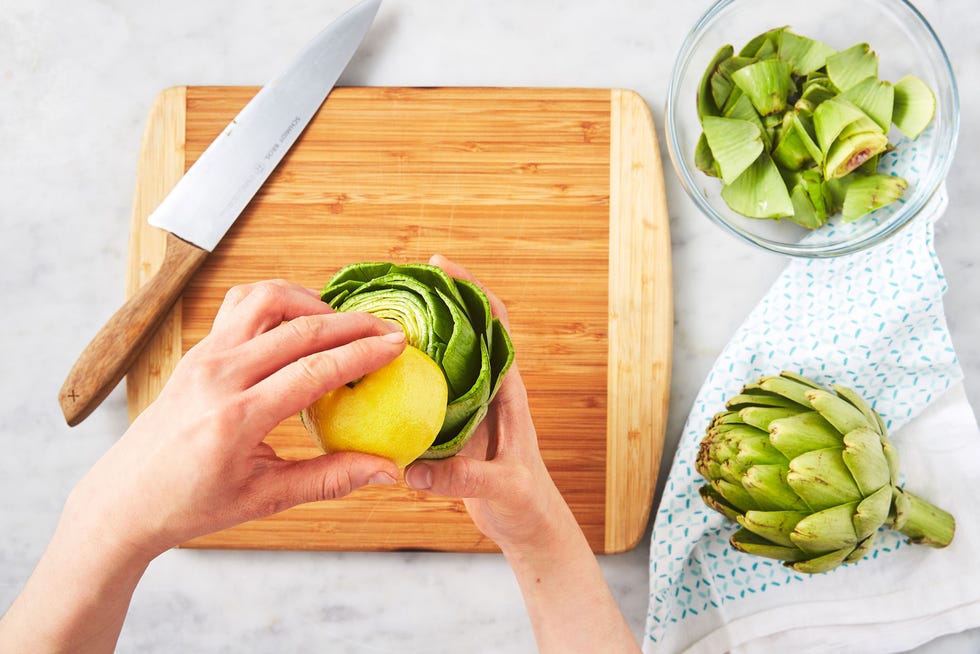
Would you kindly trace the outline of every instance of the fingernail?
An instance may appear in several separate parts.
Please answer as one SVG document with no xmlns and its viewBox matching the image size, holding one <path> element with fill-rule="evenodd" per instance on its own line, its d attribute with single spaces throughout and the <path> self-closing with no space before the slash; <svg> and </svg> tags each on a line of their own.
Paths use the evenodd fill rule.
<svg viewBox="0 0 980 654">
<path fill-rule="evenodd" d="M 391 485 L 396 483 L 396 479 L 386 472 L 382 471 L 378 471 L 369 478 L 369 483 L 379 485 Z"/>
<path fill-rule="evenodd" d="M 428 465 L 420 463 L 416 463 L 406 470 L 405 477 L 407 485 L 414 489 L 423 490 L 431 488 L 432 482 L 432 472 Z"/>
<path fill-rule="evenodd" d="M 392 343 L 401 343 L 405 341 L 405 335 L 403 331 L 399 330 L 382 335 L 381 338 L 386 341 Z"/>
</svg>

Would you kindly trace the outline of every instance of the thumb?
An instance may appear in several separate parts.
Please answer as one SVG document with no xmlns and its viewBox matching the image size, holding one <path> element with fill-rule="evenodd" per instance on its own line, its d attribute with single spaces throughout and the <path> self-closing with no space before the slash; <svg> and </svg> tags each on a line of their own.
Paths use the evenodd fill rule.
<svg viewBox="0 0 980 654">
<path fill-rule="evenodd" d="M 490 470 L 493 462 L 459 455 L 441 460 L 415 461 L 405 471 L 405 482 L 413 489 L 430 491 L 436 494 L 448 497 L 465 498 L 489 498 L 495 495 L 499 482 Z"/>
<path fill-rule="evenodd" d="M 309 502 L 341 498 L 360 488 L 369 484 L 395 484 L 398 474 L 398 468 L 391 460 L 378 456 L 353 452 L 337 452 L 310 459 L 290 462 L 280 470 L 281 493 L 294 505 Z"/>
</svg>

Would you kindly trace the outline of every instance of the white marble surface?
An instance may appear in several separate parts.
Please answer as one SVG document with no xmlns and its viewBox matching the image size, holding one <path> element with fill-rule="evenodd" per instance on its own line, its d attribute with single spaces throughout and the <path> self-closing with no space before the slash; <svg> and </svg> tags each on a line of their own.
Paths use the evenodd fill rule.
<svg viewBox="0 0 980 654">
<path fill-rule="evenodd" d="M 125 397 L 121 387 L 82 425 L 71 430 L 63 424 L 55 397 L 67 370 L 90 337 L 121 301 L 136 158 L 147 110 L 156 92 L 173 84 L 261 84 L 268 80 L 310 36 L 349 5 L 348 0 L 258 2 L 223 0 L 0 0 L 0 276 L 5 317 L 0 322 L 0 498 L 0 611 L 11 602 L 49 538 L 67 491 L 126 427 Z M 314 650 L 338 652 L 533 652 L 531 631 L 509 568 L 497 555 L 173 551 L 155 562 L 136 594 L 118 649 L 125 652 L 257 652 Z M 662 137 L 663 102 L 672 59 L 689 26 L 708 7 L 708 1 L 386 0 L 374 28 L 340 83 L 351 85 L 474 85 L 627 87 L 639 91 L 651 106 Z M 719 350 L 786 262 L 742 245 L 698 215 L 677 182 L 664 153 L 674 253 L 676 324 L 667 462 L 694 395 Z M 948 182 L 952 206 L 937 230 L 937 245 L 950 286 L 945 307 L 973 407 L 980 408 L 980 269 L 980 197 L 975 179 L 980 166 L 980 42 L 975 0 L 920 0 L 918 4 L 945 43 L 959 78 L 963 119 L 954 168 Z M 648 536 L 634 551 L 600 560 L 615 594 L 637 635 L 642 633 L 648 594 Z M 949 636 L 920 649 L 929 652 L 976 652 L 980 633 Z"/>
</svg>

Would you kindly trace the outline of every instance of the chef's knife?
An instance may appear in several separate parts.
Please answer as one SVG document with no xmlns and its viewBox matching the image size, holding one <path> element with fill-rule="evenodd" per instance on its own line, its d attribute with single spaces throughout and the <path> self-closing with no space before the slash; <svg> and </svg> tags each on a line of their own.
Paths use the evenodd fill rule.
<svg viewBox="0 0 980 654">
<path fill-rule="evenodd" d="M 337 81 L 372 24 L 381 0 L 363 0 L 322 31 L 280 76 L 261 89 L 202 154 L 148 219 L 150 224 L 167 230 L 166 251 L 159 271 L 113 315 L 80 355 L 58 395 L 67 424 L 74 426 L 90 414 L 122 379 L 174 304 L 188 281 L 228 230 L 307 125 Z"/>
</svg>

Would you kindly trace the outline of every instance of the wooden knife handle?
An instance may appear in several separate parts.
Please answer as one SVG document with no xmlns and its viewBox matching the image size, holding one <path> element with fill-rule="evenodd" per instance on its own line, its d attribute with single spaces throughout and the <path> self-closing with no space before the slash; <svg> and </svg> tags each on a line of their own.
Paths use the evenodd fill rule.
<svg viewBox="0 0 980 654">
<path fill-rule="evenodd" d="M 132 296 L 107 322 L 84 350 L 69 373 L 59 393 L 59 402 L 68 425 L 74 426 L 86 418 L 108 395 L 127 372 L 173 306 L 190 279 L 208 255 L 207 251 L 168 233 L 164 258 L 160 268 L 151 279 Z"/>
</svg>

